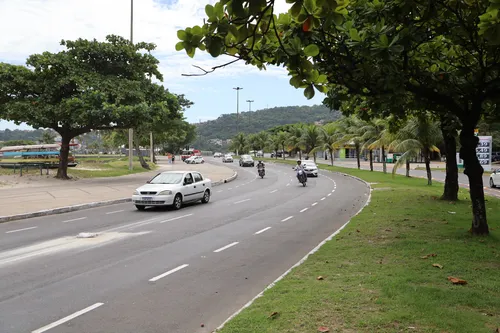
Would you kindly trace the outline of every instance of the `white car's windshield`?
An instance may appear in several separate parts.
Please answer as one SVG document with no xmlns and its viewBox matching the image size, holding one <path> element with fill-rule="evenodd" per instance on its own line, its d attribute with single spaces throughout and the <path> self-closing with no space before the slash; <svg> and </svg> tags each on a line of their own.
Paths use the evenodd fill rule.
<svg viewBox="0 0 500 333">
<path fill-rule="evenodd" d="M 181 183 L 183 177 L 183 173 L 163 173 L 165 174 L 160 174 L 158 175 L 150 181 L 150 184 L 177 184 Z"/>
</svg>

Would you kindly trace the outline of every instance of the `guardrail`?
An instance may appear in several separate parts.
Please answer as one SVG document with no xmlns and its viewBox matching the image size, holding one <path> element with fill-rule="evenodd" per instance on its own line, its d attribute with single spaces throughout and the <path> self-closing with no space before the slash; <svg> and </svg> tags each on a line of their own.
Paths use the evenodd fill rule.
<svg viewBox="0 0 500 333">
<path fill-rule="evenodd" d="M 51 163 L 2 163 L 1 162 L 0 167 L 5 168 L 12 168 L 14 174 L 18 169 L 21 177 L 23 174 L 23 168 L 26 172 L 31 168 L 35 168 L 40 170 L 40 175 L 43 175 L 43 170 L 46 169 L 46 175 L 49 175 L 49 168 L 53 168 L 58 166 Z"/>
</svg>

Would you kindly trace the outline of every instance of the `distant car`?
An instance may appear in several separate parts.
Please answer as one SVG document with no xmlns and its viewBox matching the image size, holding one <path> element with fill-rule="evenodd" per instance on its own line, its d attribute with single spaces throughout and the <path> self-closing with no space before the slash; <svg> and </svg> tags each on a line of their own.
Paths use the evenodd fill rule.
<svg viewBox="0 0 500 333">
<path fill-rule="evenodd" d="M 213 157 L 215 158 L 219 158 L 223 156 L 222 153 L 218 152 L 214 153 Z"/>
<path fill-rule="evenodd" d="M 144 185 L 136 189 L 132 196 L 132 201 L 138 210 L 143 210 L 149 206 L 172 206 L 177 210 L 181 208 L 183 203 L 199 201 L 203 203 L 208 203 L 211 197 L 212 183 L 210 179 L 204 178 L 201 173 L 193 171 L 166 171 L 158 174 Z"/>
<path fill-rule="evenodd" d="M 500 186 L 500 169 L 496 169 L 490 174 L 489 181 L 489 186 L 492 188 L 496 188 L 494 187 Z"/>
<path fill-rule="evenodd" d="M 231 155 L 227 154 L 228 155 L 224 155 L 223 159 L 222 157 L 222 162 L 225 163 L 233 163 L 233 157 Z"/>
<path fill-rule="evenodd" d="M 192 157 L 187 159 L 184 161 L 188 164 L 203 164 L 205 161 L 203 157 L 201 156 L 194 156 Z"/>
<path fill-rule="evenodd" d="M 264 157 L 264 155 L 263 151 L 258 151 L 256 154 L 257 157 Z"/>
<path fill-rule="evenodd" d="M 316 164 L 312 161 L 308 160 L 302 160 L 302 164 L 304 167 L 305 172 L 307 176 L 318 177 L 318 168 Z"/>
<path fill-rule="evenodd" d="M 249 166 L 254 167 L 255 163 L 253 159 L 250 155 L 242 155 L 239 160 L 239 165 L 242 167 Z"/>
</svg>

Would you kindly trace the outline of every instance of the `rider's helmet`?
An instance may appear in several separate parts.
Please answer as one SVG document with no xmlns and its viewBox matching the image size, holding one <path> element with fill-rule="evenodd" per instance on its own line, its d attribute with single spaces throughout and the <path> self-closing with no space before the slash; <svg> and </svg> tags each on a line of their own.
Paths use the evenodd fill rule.
<svg viewBox="0 0 500 333">
<path fill-rule="evenodd" d="M 297 161 L 297 164 L 301 164 L 301 160 L 299 158 Z"/>
<path fill-rule="evenodd" d="M 260 161 L 259 159 L 259 163 L 262 163 L 261 159 Z"/>
</svg>

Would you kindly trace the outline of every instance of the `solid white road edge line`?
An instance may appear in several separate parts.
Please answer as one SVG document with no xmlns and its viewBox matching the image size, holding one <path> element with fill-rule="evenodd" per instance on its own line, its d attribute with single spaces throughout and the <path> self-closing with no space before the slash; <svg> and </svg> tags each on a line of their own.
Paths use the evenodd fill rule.
<svg viewBox="0 0 500 333">
<path fill-rule="evenodd" d="M 35 227 L 30 227 L 19 229 L 9 231 L 5 232 L 7 234 L 12 233 L 19 232 L 27 230 L 29 230 L 37 228 L 37 226 L 33 226 Z"/>
<path fill-rule="evenodd" d="M 84 309 L 74 313 L 57 321 L 43 327 L 36 330 L 32 331 L 32 333 L 42 333 L 47 331 L 64 323 L 82 315 L 95 309 L 103 305 L 105 303 L 96 303 Z"/>
<path fill-rule="evenodd" d="M 77 221 L 87 219 L 87 217 L 79 217 L 81 218 L 76 218 L 68 220 L 62 221 L 62 223 L 65 223 Z"/>
<path fill-rule="evenodd" d="M 272 228 L 270 227 L 266 227 L 268 228 L 265 228 L 255 233 L 255 235 L 261 234 L 262 233 Z"/>
<path fill-rule="evenodd" d="M 165 220 L 159 222 L 160 224 L 172 221 L 183 218 L 188 217 L 194 215 L 192 214 L 186 214 L 188 215 L 184 215 L 172 218 Z"/>
<path fill-rule="evenodd" d="M 245 200 L 241 200 L 233 203 L 236 204 L 243 203 L 244 202 L 252 200 L 250 199 L 243 199 Z"/>
<path fill-rule="evenodd" d="M 291 272 L 295 268 L 300 265 L 311 255 L 318 251 L 326 242 L 331 240 L 334 237 L 349 224 L 352 218 L 339 228 L 339 229 L 329 236 L 319 244 L 307 254 L 298 262 L 275 280 L 262 291 L 251 300 L 238 310 L 219 326 L 215 331 L 221 330 L 227 322 L 231 320 L 248 307 L 258 298 L 262 297 L 265 291 L 273 287 L 278 282 Z M 365 181 L 361 179 L 356 177 L 352 177 L 366 184 L 370 191 L 366 202 L 360 209 L 353 217 L 357 216 L 371 201 L 371 186 Z"/>
<path fill-rule="evenodd" d="M 282 220 L 280 221 L 283 222 L 284 222 L 289 220 L 293 218 L 295 216 L 290 216 Z"/>
<path fill-rule="evenodd" d="M 118 211 L 107 212 L 106 215 L 118 213 L 125 211 L 123 210 L 116 210 Z"/>
<path fill-rule="evenodd" d="M 232 243 L 227 245 L 212 252 L 217 253 L 218 253 L 227 249 L 240 243 L 238 242 L 234 242 Z"/>
<path fill-rule="evenodd" d="M 309 208 L 305 208 L 301 210 L 300 209 L 300 213 L 307 211 Z"/>
<path fill-rule="evenodd" d="M 177 267 L 164 273 L 157 276 L 149 280 L 150 282 L 154 282 L 160 279 L 178 271 L 184 268 L 189 266 L 188 264 L 184 264 L 182 265 Z"/>
</svg>

